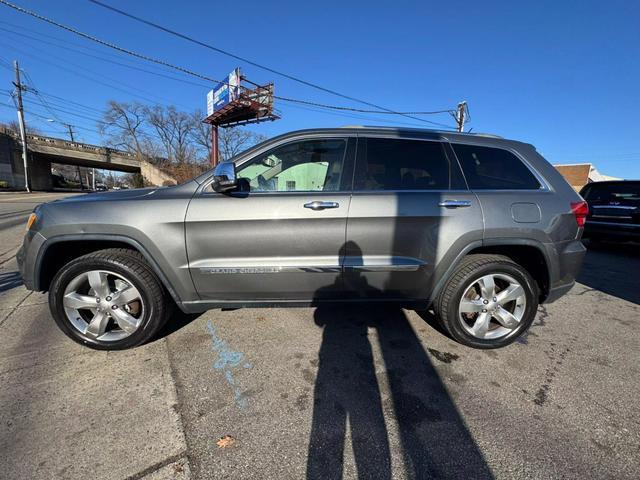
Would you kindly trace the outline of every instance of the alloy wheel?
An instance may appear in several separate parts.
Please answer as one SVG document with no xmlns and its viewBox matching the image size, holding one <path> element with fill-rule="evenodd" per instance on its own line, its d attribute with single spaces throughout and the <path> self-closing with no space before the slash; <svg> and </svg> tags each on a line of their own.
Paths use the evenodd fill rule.
<svg viewBox="0 0 640 480">
<path fill-rule="evenodd" d="M 526 294 L 524 288 L 516 279 L 509 275 L 500 273 L 486 275 L 474 281 L 465 291 L 460 301 L 458 312 L 462 326 L 467 332 L 477 338 L 485 340 L 492 340 L 507 336 L 520 325 L 526 310 Z"/>
<path fill-rule="evenodd" d="M 129 336 L 138 330 L 144 317 L 145 308 L 143 299 L 139 291 L 131 282 L 121 275 L 110 271 L 102 270 L 91 270 L 80 274 L 72 279 L 66 287 L 62 301 L 65 313 L 72 326 L 88 339 L 108 342 L 117 341 Z"/>
</svg>

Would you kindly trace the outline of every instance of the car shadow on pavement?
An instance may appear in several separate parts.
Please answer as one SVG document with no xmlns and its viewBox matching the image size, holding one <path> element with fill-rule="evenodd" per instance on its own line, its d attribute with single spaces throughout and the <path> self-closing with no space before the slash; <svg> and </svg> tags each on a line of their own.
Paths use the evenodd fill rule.
<svg viewBox="0 0 640 480">
<path fill-rule="evenodd" d="M 170 308 L 172 309 L 167 321 L 160 331 L 151 339 L 151 343 L 164 338 L 180 330 L 200 317 L 205 312 L 199 313 L 186 313 L 180 310 L 176 305 L 172 304 Z"/>
<path fill-rule="evenodd" d="M 315 324 L 324 329 L 314 390 L 314 406 L 307 462 L 307 479 L 332 479 L 344 477 L 344 443 L 350 439 L 358 478 L 392 479 L 392 452 L 398 452 L 407 478 L 494 478 L 478 446 L 467 428 L 446 388 L 403 310 L 398 306 L 369 303 L 336 306 L 319 303 L 314 315 Z M 357 270 L 338 275 L 336 280 L 361 295 L 374 296 L 378 293 Z M 324 292 L 318 292 L 317 299 L 324 298 Z M 335 289 L 335 284 L 325 289 Z"/>
<path fill-rule="evenodd" d="M 4 292 L 20 286 L 23 284 L 22 279 L 20 273 L 16 271 L 10 272 L 4 272 L 0 273 L 0 292 Z"/>
<path fill-rule="evenodd" d="M 587 242 L 587 255 L 576 281 L 592 289 L 597 290 L 609 295 L 623 299 L 636 304 L 640 304 L 640 263 L 640 245 L 636 243 L 597 243 Z"/>
</svg>

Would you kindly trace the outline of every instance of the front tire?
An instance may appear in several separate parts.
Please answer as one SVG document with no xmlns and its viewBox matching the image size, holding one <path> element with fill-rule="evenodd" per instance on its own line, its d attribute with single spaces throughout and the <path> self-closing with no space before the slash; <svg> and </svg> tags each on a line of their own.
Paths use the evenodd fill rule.
<svg viewBox="0 0 640 480">
<path fill-rule="evenodd" d="M 537 285 L 528 271 L 505 256 L 480 254 L 466 256 L 447 282 L 436 301 L 435 310 L 443 326 L 453 339 L 467 346 L 483 349 L 500 348 L 513 342 L 531 326 L 537 312 L 539 293 Z"/>
<path fill-rule="evenodd" d="M 49 305 L 56 324 L 71 339 L 90 348 L 102 350 L 121 350 L 141 345 L 153 337 L 166 322 L 168 307 L 160 281 L 139 252 L 127 249 L 106 249 L 87 254 L 73 260 L 64 266 L 53 279 L 49 294 Z"/>
</svg>

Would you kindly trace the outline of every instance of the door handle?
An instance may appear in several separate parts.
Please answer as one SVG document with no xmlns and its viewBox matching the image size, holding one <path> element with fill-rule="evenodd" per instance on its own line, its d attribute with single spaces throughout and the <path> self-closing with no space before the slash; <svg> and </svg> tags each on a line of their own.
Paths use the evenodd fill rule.
<svg viewBox="0 0 640 480">
<path fill-rule="evenodd" d="M 308 208 L 313 210 L 315 211 L 327 209 L 332 208 L 337 208 L 339 207 L 339 203 L 335 202 L 317 201 L 313 201 L 308 203 L 304 204 L 304 208 Z"/>
<path fill-rule="evenodd" d="M 439 207 L 454 208 L 467 207 L 471 206 L 471 201 L 467 200 L 444 200 L 438 203 Z"/>
</svg>

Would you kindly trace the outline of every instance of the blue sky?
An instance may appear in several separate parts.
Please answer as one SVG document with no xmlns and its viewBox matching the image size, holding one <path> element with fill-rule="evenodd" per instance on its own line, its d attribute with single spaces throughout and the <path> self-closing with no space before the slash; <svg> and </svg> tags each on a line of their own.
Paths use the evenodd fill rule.
<svg viewBox="0 0 640 480">
<path fill-rule="evenodd" d="M 594 162 L 603 174 L 640 179 L 640 131 L 636 117 L 640 108 L 640 1 L 608 1 L 360 2 L 275 2 L 145 1 L 103 0 L 108 3 L 289 74 L 392 109 L 408 111 L 449 109 L 463 99 L 469 102 L 472 131 L 489 132 L 533 143 L 553 163 Z M 95 120 L 108 100 L 171 103 L 184 110 L 206 109 L 206 83 L 117 53 L 0 5 L 0 84 L 0 122 L 15 119 L 8 94 L 13 74 L 4 61 L 18 59 L 38 90 L 78 103 L 47 97 L 59 120 L 77 125 L 77 137 L 88 142 L 99 142 Z M 12 0 L 19 5 L 109 41 L 219 79 L 239 65 L 247 77 L 257 82 L 275 81 L 278 95 L 340 105 L 368 108 L 313 89 L 186 42 L 114 14 L 84 0 Z M 356 124 L 392 124 L 430 127 L 424 122 L 373 114 L 349 116 L 277 102 L 282 120 L 250 127 L 269 136 L 299 128 Z M 27 122 L 50 133 L 64 136 L 61 126 L 33 115 L 52 116 L 33 95 L 27 94 Z M 188 84 L 105 61 L 94 56 L 196 83 Z M 424 119 L 453 125 L 452 118 L 442 115 Z"/>
</svg>

